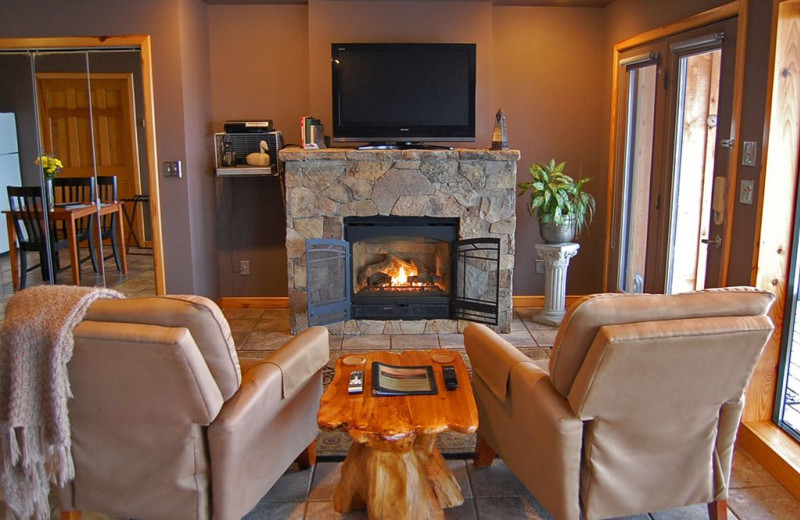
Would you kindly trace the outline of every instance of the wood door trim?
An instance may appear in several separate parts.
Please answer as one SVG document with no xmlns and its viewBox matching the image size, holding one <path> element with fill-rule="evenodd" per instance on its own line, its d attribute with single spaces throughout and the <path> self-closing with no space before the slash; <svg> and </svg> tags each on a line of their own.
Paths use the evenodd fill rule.
<svg viewBox="0 0 800 520">
<path fill-rule="evenodd" d="M 58 72 L 36 72 L 36 78 L 51 79 L 82 79 L 87 77 L 88 74 L 89 78 L 104 79 L 121 79 L 132 78 L 132 73 L 127 73 L 123 72 L 119 73 L 102 73 L 98 72 L 94 73 L 93 72 L 85 73 L 66 72 L 62 73 Z"/>
<path fill-rule="evenodd" d="M 150 35 L 129 35 L 127 36 L 70 37 L 40 38 L 0 38 L 0 50 L 21 50 L 87 48 L 96 49 L 126 47 L 136 47 L 140 50 L 142 74 L 145 126 L 147 148 L 151 219 L 155 285 L 156 294 L 162 295 L 166 293 L 163 243 L 160 207 L 160 194 L 158 180 L 158 167 L 153 88 L 152 47 Z"/>
<path fill-rule="evenodd" d="M 729 282 L 730 259 L 732 247 L 734 214 L 737 195 L 736 187 L 738 176 L 739 152 L 741 148 L 739 141 L 739 129 L 741 128 L 743 100 L 745 59 L 747 38 L 748 6 L 749 0 L 741 0 L 740 8 L 737 21 L 737 37 L 731 118 L 731 133 L 730 138 L 735 140 L 730 154 L 727 175 L 727 194 L 725 206 L 724 234 L 720 270 L 720 286 L 727 286 Z"/>
</svg>

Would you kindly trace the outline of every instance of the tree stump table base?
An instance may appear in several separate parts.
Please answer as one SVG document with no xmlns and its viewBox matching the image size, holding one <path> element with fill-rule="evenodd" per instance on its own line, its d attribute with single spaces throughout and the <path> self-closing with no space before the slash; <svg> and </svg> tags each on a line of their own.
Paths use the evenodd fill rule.
<svg viewBox="0 0 800 520">
<path fill-rule="evenodd" d="M 433 434 L 416 436 L 412 435 L 397 441 L 381 440 L 364 443 L 354 442 L 342 466 L 341 479 L 334 494 L 334 507 L 337 512 L 345 513 L 366 507 L 370 519 L 417 520 L 440 520 L 444 518 L 443 508 L 459 506 L 464 502 L 460 487 L 437 446 L 437 435 Z"/>
</svg>

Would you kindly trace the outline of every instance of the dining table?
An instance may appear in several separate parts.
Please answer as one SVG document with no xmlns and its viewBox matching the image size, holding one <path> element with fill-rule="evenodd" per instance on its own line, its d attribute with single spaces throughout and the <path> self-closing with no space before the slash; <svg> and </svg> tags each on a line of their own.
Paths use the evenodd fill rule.
<svg viewBox="0 0 800 520">
<path fill-rule="evenodd" d="M 123 211 L 121 202 L 100 202 L 99 212 L 95 204 L 58 204 L 51 208 L 48 213 L 50 222 L 63 221 L 66 225 L 73 285 L 80 285 L 80 273 L 79 250 L 77 241 L 76 222 L 81 218 L 88 217 L 97 213 L 101 216 L 117 213 L 116 224 L 121 267 L 122 273 L 127 273 L 127 261 L 125 251 L 125 239 L 123 229 Z M 9 255 L 13 286 L 15 291 L 19 289 L 18 255 L 17 236 L 12 214 L 10 210 L 4 210 L 7 225 L 9 241 Z M 102 251 L 101 228 L 96 222 L 93 227 L 94 239 L 98 260 L 98 273 L 104 276 L 104 265 Z"/>
</svg>

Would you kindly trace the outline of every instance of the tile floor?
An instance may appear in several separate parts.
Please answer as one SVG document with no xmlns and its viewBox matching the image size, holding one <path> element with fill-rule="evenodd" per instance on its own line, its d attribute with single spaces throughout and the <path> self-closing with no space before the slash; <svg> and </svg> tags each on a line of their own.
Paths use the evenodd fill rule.
<svg viewBox="0 0 800 520">
<path fill-rule="evenodd" d="M 445 518 L 453 520 L 527 520 L 552 518 L 499 459 L 486 469 L 477 469 L 470 460 L 449 460 L 462 488 L 466 503 L 456 508 L 446 510 Z M 313 469 L 301 470 L 291 467 L 248 516 L 246 520 L 304 520 L 367 519 L 364 510 L 342 515 L 333 510 L 332 499 L 341 466 L 341 462 L 319 462 Z M 734 520 L 794 520 L 800 518 L 800 502 L 744 451 L 735 452 L 728 516 Z M 278 348 L 289 339 L 288 310 L 228 309 L 223 311 L 229 320 L 238 349 L 242 356 L 261 357 Z M 372 349 L 443 348 L 464 349 L 461 334 L 432 334 L 408 336 L 331 336 L 332 357 L 343 351 Z M 503 337 L 534 359 L 547 359 L 554 341 L 557 329 L 532 322 L 532 318 L 539 310 L 535 308 L 516 308 L 511 333 Z M 681 520 L 708 519 L 704 504 L 633 517 L 634 520 Z"/>
<path fill-rule="evenodd" d="M 155 283 L 152 250 L 148 249 L 131 248 L 126 256 L 128 269 L 128 273 L 124 274 L 117 270 L 113 257 L 105 260 L 104 265 L 106 286 L 117 290 L 129 297 L 151 295 L 155 295 Z M 0 257 L 0 321 L 5 314 L 5 302 L 14 294 L 8 253 L 2 253 Z M 93 271 L 90 261 L 86 261 L 81 264 L 81 286 L 103 285 L 103 278 Z M 68 266 L 69 262 L 66 251 L 60 252 L 62 265 L 67 266 L 66 270 L 58 273 L 57 278 L 61 283 L 67 283 L 71 278 L 71 272 Z M 42 285 L 41 270 L 37 268 L 29 273 L 27 279 L 27 286 Z M 38 263 L 38 255 L 28 252 L 28 265 L 34 265 Z M 82 258 L 87 255 L 86 250 L 82 249 Z M 106 255 L 111 252 L 106 250 Z"/>
<path fill-rule="evenodd" d="M 445 518 L 452 520 L 519 520 L 552 518 L 499 459 L 486 469 L 477 469 L 469 459 L 454 459 L 448 461 L 459 481 L 466 501 L 461 506 L 446 510 Z M 304 520 L 367 519 L 364 510 L 342 515 L 333 511 L 332 498 L 341 466 L 341 462 L 320 462 L 314 467 L 305 471 L 292 466 L 245 519 L 250 520 Z M 795 498 L 744 451 L 738 449 L 735 455 L 729 504 L 730 518 L 736 520 L 787 520 L 800 518 L 800 502 Z M 289 339 L 288 309 L 226 309 L 226 314 L 241 356 L 262 357 L 277 349 Z M 463 349 L 463 337 L 459 334 L 433 334 L 409 336 L 331 336 L 332 357 L 347 350 L 430 348 L 437 347 Z M 547 359 L 557 331 L 553 328 L 537 324 L 530 319 L 539 309 L 517 308 L 511 332 L 504 337 L 534 359 Z M 135 261 L 142 263 L 143 270 L 116 282 L 115 288 L 131 296 L 135 294 L 153 294 L 146 267 L 147 256 Z M 634 520 L 690 520 L 707 518 L 706 506 L 698 505 L 634 517 Z M 110 516 L 84 512 L 84 520 L 113 520 Z M 3 262 L 2 254 L 0 258 L 0 276 L 5 281 Z M 0 505 L 0 520 L 6 519 L 5 508 Z M 58 518 L 58 509 L 54 505 L 52 518 Z M 4 310 L 0 301 L 0 316 Z M 109 271 L 114 272 L 113 261 Z"/>
</svg>

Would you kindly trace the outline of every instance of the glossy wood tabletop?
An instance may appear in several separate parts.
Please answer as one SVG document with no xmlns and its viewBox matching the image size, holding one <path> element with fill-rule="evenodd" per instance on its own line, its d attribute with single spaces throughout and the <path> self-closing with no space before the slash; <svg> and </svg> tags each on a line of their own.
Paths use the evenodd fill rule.
<svg viewBox="0 0 800 520">
<path fill-rule="evenodd" d="M 349 355 L 345 354 L 337 361 L 334 379 L 322 397 L 318 420 L 319 426 L 324 429 L 348 431 L 353 440 L 363 443 L 380 440 L 387 441 L 399 441 L 409 436 L 441 433 L 448 430 L 464 433 L 474 433 L 478 425 L 478 416 L 471 386 L 469 373 L 460 355 L 452 350 L 438 349 L 427 351 L 407 351 L 403 352 L 379 351 Z M 412 366 L 429 365 L 433 366 L 438 391 L 437 395 L 385 396 L 372 396 L 371 391 L 373 362 L 399 366 Z M 349 377 L 351 372 L 360 369 L 364 371 L 364 390 L 362 394 L 348 394 Z M 442 372 L 443 365 L 454 365 L 459 386 L 456 390 L 446 390 Z M 362 366 L 348 366 L 345 362 L 352 361 L 354 357 L 362 357 L 367 360 Z M 452 360 L 439 364 L 433 360 L 433 355 L 446 355 Z"/>
</svg>

